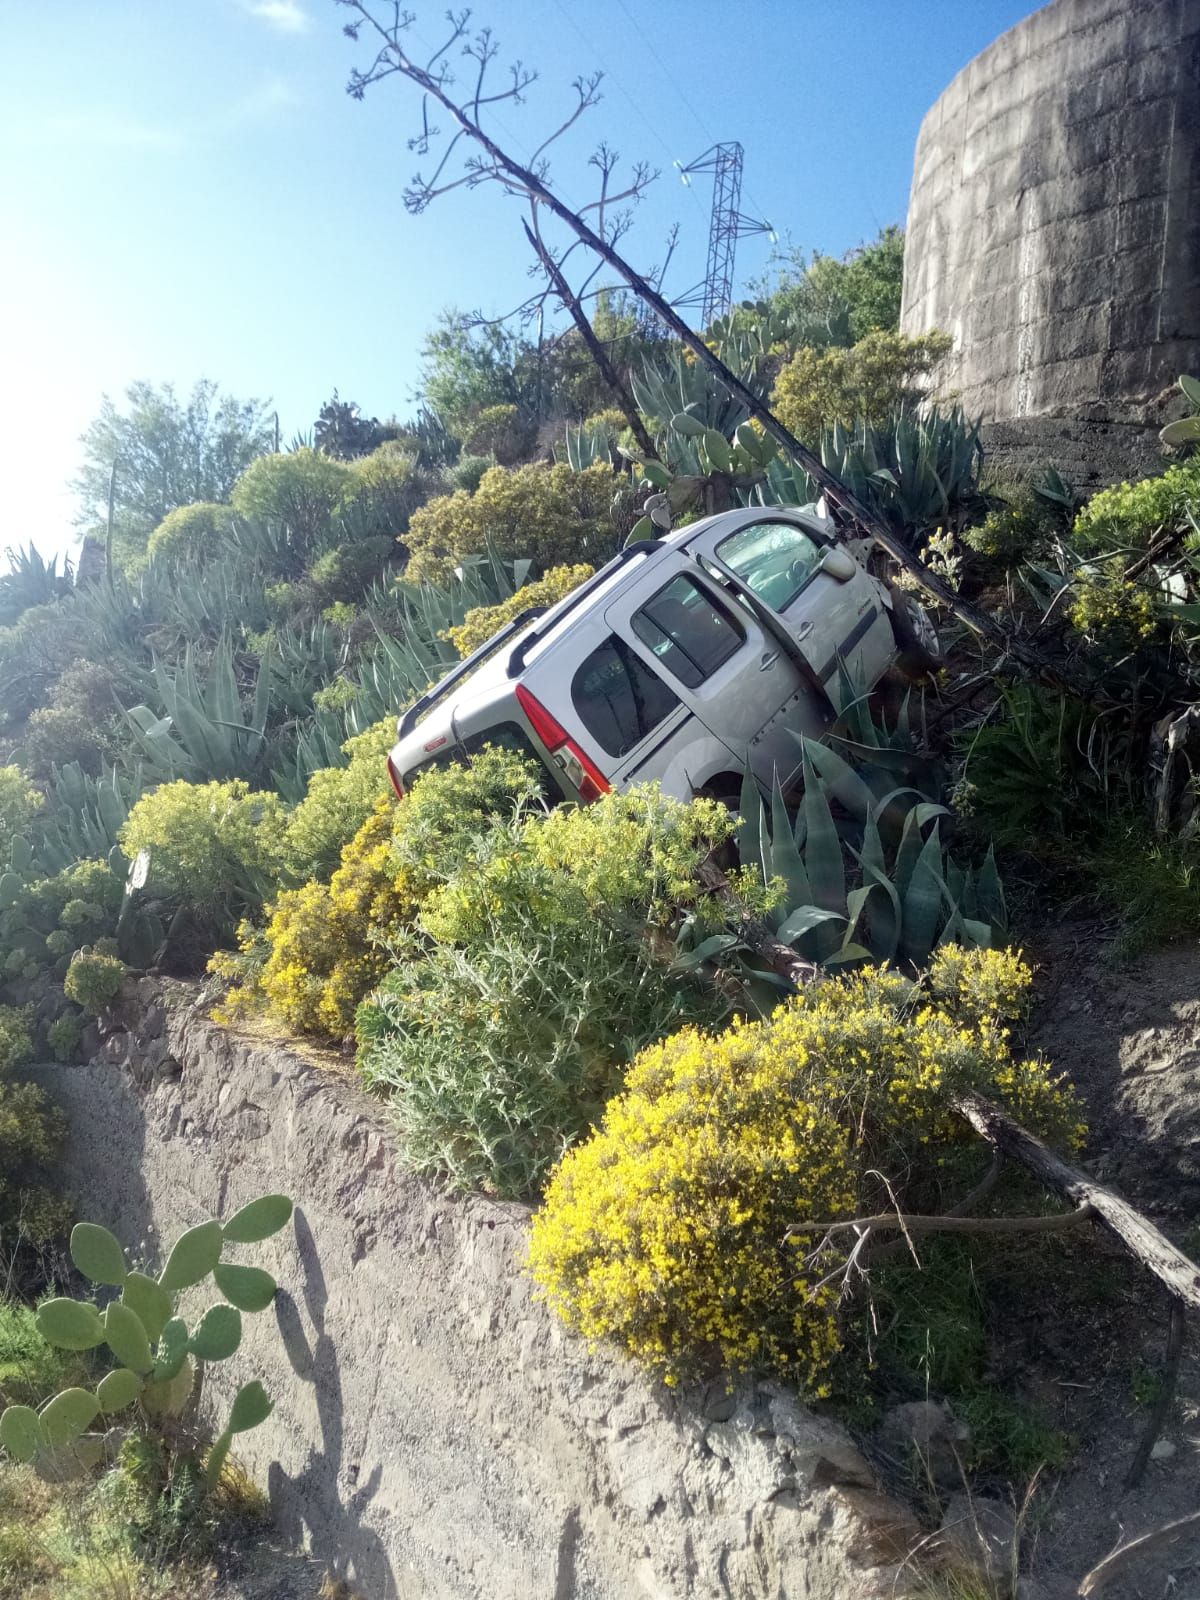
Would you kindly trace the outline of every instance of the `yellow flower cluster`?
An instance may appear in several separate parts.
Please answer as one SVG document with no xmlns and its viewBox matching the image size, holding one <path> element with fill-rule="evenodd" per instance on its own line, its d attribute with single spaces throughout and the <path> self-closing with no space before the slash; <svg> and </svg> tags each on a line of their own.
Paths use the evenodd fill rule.
<svg viewBox="0 0 1200 1600">
<path fill-rule="evenodd" d="M 474 607 L 467 612 L 461 624 L 446 631 L 440 636 L 453 644 L 460 657 L 465 658 L 489 639 L 501 627 L 528 609 L 539 606 L 549 606 L 564 598 L 594 573 L 593 566 L 582 564 L 551 567 L 541 579 L 523 586 L 507 599 L 495 605 Z"/>
<path fill-rule="evenodd" d="M 279 895 L 272 908 L 264 937 L 269 950 L 253 991 L 234 990 L 217 1019 L 232 1018 L 263 1000 L 280 1020 L 296 1031 L 342 1038 L 352 1032 L 357 1005 L 390 968 L 389 943 L 403 940 L 417 909 L 404 878 L 389 871 L 395 806 L 387 799 L 379 801 L 342 855 L 342 863 L 328 884 L 313 881 Z M 236 976 L 236 964 L 217 955 L 209 967 L 223 976 Z M 249 951 L 259 938 L 249 927 L 243 933 L 243 948 Z"/>
<path fill-rule="evenodd" d="M 1021 1002 L 1031 974 L 1019 957 L 1005 951 L 940 952 L 926 990 L 883 968 L 832 979 L 796 996 L 764 1022 L 736 1022 L 721 1035 L 688 1028 L 640 1054 L 592 1138 L 567 1153 L 552 1178 L 531 1235 L 531 1266 L 543 1293 L 567 1323 L 592 1341 L 608 1338 L 668 1381 L 715 1366 L 770 1368 L 819 1391 L 837 1346 L 836 1257 L 814 1237 L 789 1239 L 788 1230 L 803 1220 L 822 1221 L 875 1210 L 937 1156 L 931 1149 L 960 1131 L 950 1109 L 954 1095 L 971 1088 L 1003 1100 L 1028 1125 L 1069 1145 L 1082 1135 L 1074 1094 L 1043 1062 L 1012 1060 L 1004 1020 Z"/>
<path fill-rule="evenodd" d="M 1076 584 L 1076 596 L 1069 612 L 1070 620 L 1077 631 L 1096 642 L 1114 649 L 1131 648 L 1154 633 L 1157 623 L 1153 595 L 1144 587 L 1125 580 L 1123 557 L 1117 557 L 1099 569 L 1085 569 Z"/>
<path fill-rule="evenodd" d="M 629 1073 L 627 1091 L 609 1104 L 600 1131 L 568 1153 L 556 1171 L 533 1227 L 530 1264 L 549 1301 L 572 1327 L 594 1342 L 607 1337 L 670 1383 L 702 1364 L 772 1368 L 818 1391 L 838 1346 L 835 1285 L 815 1288 L 819 1270 L 806 1267 L 786 1242 L 787 1226 L 802 1217 L 836 1217 L 852 1209 L 856 1190 L 847 1134 L 834 1115 L 803 1096 L 804 1061 L 762 1049 L 762 1028 L 735 1026 L 717 1038 L 689 1028 L 643 1053 Z"/>
</svg>

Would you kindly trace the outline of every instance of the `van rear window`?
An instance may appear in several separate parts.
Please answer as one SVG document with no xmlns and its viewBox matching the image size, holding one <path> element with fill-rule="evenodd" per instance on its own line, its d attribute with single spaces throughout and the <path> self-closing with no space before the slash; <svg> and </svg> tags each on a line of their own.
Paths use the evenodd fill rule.
<svg viewBox="0 0 1200 1600">
<path fill-rule="evenodd" d="M 609 755 L 622 756 L 640 742 L 680 703 L 677 697 L 657 673 L 638 658 L 619 637 L 612 636 L 590 653 L 576 671 L 571 687 L 572 703 L 586 730 Z"/>
</svg>

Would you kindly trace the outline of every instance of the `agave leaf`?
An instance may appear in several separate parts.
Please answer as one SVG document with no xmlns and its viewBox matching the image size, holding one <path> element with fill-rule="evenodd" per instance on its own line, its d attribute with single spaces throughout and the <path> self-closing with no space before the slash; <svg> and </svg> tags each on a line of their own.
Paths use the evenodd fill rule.
<svg viewBox="0 0 1200 1600">
<path fill-rule="evenodd" d="M 1007 926 L 1007 913 L 1002 884 L 996 865 L 993 846 L 989 845 L 987 854 L 979 871 L 976 890 L 976 902 L 980 916 L 988 921 L 996 932 L 1002 932 Z"/>
<path fill-rule="evenodd" d="M 940 871 L 942 854 L 939 833 L 939 825 L 935 823 L 933 830 L 919 852 L 903 895 L 900 952 L 902 958 L 920 967 L 926 963 L 933 948 L 938 926 L 944 888 Z"/>
<path fill-rule="evenodd" d="M 924 841 L 915 808 L 906 815 L 892 874 L 892 879 L 901 897 L 905 893 Z"/>
<path fill-rule="evenodd" d="M 760 791 L 748 763 L 743 773 L 739 805 L 739 820 L 735 833 L 741 864 L 745 867 L 761 862 L 762 850 L 763 813 Z"/>
<path fill-rule="evenodd" d="M 772 794 L 772 834 L 770 858 L 771 875 L 783 880 L 786 887 L 783 905 L 771 915 L 777 924 L 793 909 L 812 903 L 812 890 L 802 856 L 794 838 L 780 786 L 777 781 Z"/>
<path fill-rule="evenodd" d="M 834 750 L 801 734 L 796 734 L 806 755 L 824 783 L 850 815 L 865 823 L 875 810 L 876 805 L 875 796 L 857 772 Z"/>
<path fill-rule="evenodd" d="M 806 820 L 805 864 L 811 887 L 814 904 L 844 918 L 846 914 L 845 868 L 841 841 L 820 779 L 805 753 L 803 808 Z M 816 959 L 821 960 L 838 946 L 832 929 L 817 929 L 814 947 Z"/>
<path fill-rule="evenodd" d="M 776 936 L 781 943 L 790 944 L 815 928 L 833 921 L 846 922 L 845 916 L 813 905 L 803 905 L 790 914 L 777 930 Z"/>
<path fill-rule="evenodd" d="M 741 942 L 737 936 L 732 934 L 717 934 L 707 938 L 693 949 L 678 956 L 670 963 L 670 971 L 683 972 L 694 970 L 708 961 L 737 947 Z M 217 1283 L 221 1287 L 221 1273 L 228 1269 L 220 1267 L 217 1270 Z"/>
</svg>

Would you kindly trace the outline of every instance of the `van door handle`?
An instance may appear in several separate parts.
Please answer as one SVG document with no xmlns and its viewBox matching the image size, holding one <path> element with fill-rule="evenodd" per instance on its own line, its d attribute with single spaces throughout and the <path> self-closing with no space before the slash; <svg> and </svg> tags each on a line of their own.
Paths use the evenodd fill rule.
<svg viewBox="0 0 1200 1600">
<path fill-rule="evenodd" d="M 777 662 L 779 655 L 778 651 L 765 653 L 761 658 L 758 671 L 766 671 Z"/>
<path fill-rule="evenodd" d="M 813 631 L 814 623 L 811 619 L 800 623 L 794 628 L 794 637 L 799 641 L 804 639 Z"/>
</svg>

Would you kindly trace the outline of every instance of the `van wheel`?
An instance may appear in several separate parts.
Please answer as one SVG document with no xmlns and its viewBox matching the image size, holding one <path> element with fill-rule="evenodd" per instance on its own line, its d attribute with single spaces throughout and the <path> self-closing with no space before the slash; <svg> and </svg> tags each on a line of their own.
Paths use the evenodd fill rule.
<svg viewBox="0 0 1200 1600">
<path fill-rule="evenodd" d="M 931 675 L 943 666 L 944 658 L 936 628 L 926 608 L 904 591 L 890 584 L 888 589 L 892 599 L 892 628 L 900 652 L 897 665 L 906 676 L 916 679 Z"/>
</svg>

